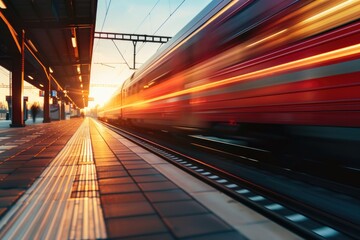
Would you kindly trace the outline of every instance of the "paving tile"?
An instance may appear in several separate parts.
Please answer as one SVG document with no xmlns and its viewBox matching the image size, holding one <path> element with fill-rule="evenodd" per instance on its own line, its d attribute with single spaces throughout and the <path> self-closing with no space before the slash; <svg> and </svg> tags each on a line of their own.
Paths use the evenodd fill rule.
<svg viewBox="0 0 360 240">
<path fill-rule="evenodd" d="M 1 181 L 10 175 L 8 174 L 4 174 L 0 173 L 0 179 Z"/>
<path fill-rule="evenodd" d="M 103 172 L 97 172 L 98 179 L 109 178 L 113 178 L 124 177 L 128 176 L 128 173 L 125 171 L 105 171 Z"/>
<path fill-rule="evenodd" d="M 99 185 L 108 185 L 119 184 L 130 183 L 134 183 L 134 181 L 129 177 L 120 177 L 118 178 L 113 178 L 99 179 L 98 181 Z"/>
<path fill-rule="evenodd" d="M 106 135 L 105 134 L 106 138 L 105 136 L 106 141 L 109 145 L 112 148 L 116 146 L 117 147 L 124 147 L 118 140 L 113 138 L 112 136 L 105 133 Z"/>
<path fill-rule="evenodd" d="M 121 240 L 172 240 L 176 239 L 170 234 L 164 233 L 160 234 L 157 234 L 145 235 L 137 237 L 129 237 L 121 238 Z"/>
<path fill-rule="evenodd" d="M 130 165 L 125 165 L 125 168 L 129 170 L 136 169 L 152 169 L 153 167 L 151 165 L 147 164 L 128 164 Z"/>
<path fill-rule="evenodd" d="M 127 161 L 122 160 L 121 163 L 126 166 L 128 165 L 139 164 L 147 164 L 147 162 L 143 160 L 131 160 L 129 161 L 125 160 Z"/>
<path fill-rule="evenodd" d="M 43 150 L 44 147 L 40 146 L 34 146 L 29 149 L 23 152 L 22 154 L 27 155 L 34 155 L 38 153 Z"/>
<path fill-rule="evenodd" d="M 109 152 L 104 153 L 100 153 L 96 151 L 94 151 L 94 156 L 96 159 L 100 159 L 113 158 L 114 156 L 114 155 L 109 149 Z"/>
<path fill-rule="evenodd" d="M 18 155 L 14 158 L 11 159 L 11 161 L 22 161 L 26 160 L 25 161 L 29 160 L 33 158 L 34 154 L 29 154 L 31 155 L 26 154 L 26 155 L 21 154 L 19 155 Z"/>
<path fill-rule="evenodd" d="M 29 161 L 13 161 L 9 160 L 9 161 L 4 162 L 1 167 L 4 168 L 19 168 L 21 167 Z"/>
<path fill-rule="evenodd" d="M 74 182 L 73 184 L 73 188 L 77 191 L 96 191 L 98 190 L 98 186 L 96 184 L 92 184 L 94 183 L 90 181 L 77 181 L 79 182 Z"/>
<path fill-rule="evenodd" d="M 66 139 L 60 139 L 56 141 L 55 145 L 62 146 L 66 145 L 66 144 L 68 141 L 69 137 L 66 137 Z"/>
<path fill-rule="evenodd" d="M 245 240 L 249 239 L 247 238 L 236 231 L 230 231 L 228 232 L 223 232 L 214 234 L 214 233 L 202 235 L 200 236 L 192 236 L 188 238 L 181 238 L 184 240 L 224 240 Z"/>
<path fill-rule="evenodd" d="M 98 172 L 103 171 L 116 171 L 125 170 L 123 166 L 116 164 L 117 165 L 107 166 L 96 166 L 96 169 Z"/>
<path fill-rule="evenodd" d="M 149 175 L 160 174 L 157 170 L 153 169 L 137 169 L 133 170 L 129 170 L 130 175 L 134 176 Z"/>
<path fill-rule="evenodd" d="M 95 161 L 97 167 L 98 166 L 121 166 L 121 163 L 117 161 L 111 161 L 103 162 Z"/>
<path fill-rule="evenodd" d="M 103 194 L 120 193 L 135 192 L 139 192 L 140 190 L 136 184 L 116 184 L 112 185 L 104 185 L 100 187 L 100 193 Z"/>
<path fill-rule="evenodd" d="M 109 148 L 103 141 L 103 140 L 101 141 L 97 141 L 97 142 L 93 144 L 94 154 L 101 155 L 111 155 L 112 153 L 112 152 Z"/>
<path fill-rule="evenodd" d="M 125 145 L 120 142 L 119 143 L 119 139 L 123 139 L 124 138 L 119 135 L 116 136 L 118 137 L 114 139 L 116 143 L 114 147 L 114 149 L 116 149 L 118 151 L 123 151 L 125 152 L 130 150 L 125 146 Z"/>
<path fill-rule="evenodd" d="M 200 215 L 192 215 L 188 216 L 172 217 L 164 218 L 164 220 L 167 225 L 178 238 L 183 238 L 188 237 L 205 234 L 210 234 L 223 232 L 232 230 L 231 227 L 212 214 L 204 214 Z"/>
<path fill-rule="evenodd" d="M 40 176 L 41 174 L 45 169 L 45 167 L 37 167 L 27 166 L 23 166 L 23 167 L 16 169 L 17 170 L 13 172 L 16 173 L 25 173 L 29 172 L 34 173 L 38 173 Z"/>
<path fill-rule="evenodd" d="M 45 159 L 36 159 L 28 161 L 24 166 L 39 167 L 45 167 L 49 165 L 49 164 L 52 160 L 52 158 L 49 158 Z"/>
<path fill-rule="evenodd" d="M 3 196 L 5 197 L 0 197 L 0 208 L 9 207 L 14 204 L 14 202 L 20 197 L 18 196 Z"/>
<path fill-rule="evenodd" d="M 105 155 L 112 154 L 112 152 L 108 145 L 104 142 L 104 140 L 100 141 L 97 141 L 96 144 L 93 145 L 94 153 L 99 154 L 103 154 Z"/>
<path fill-rule="evenodd" d="M 168 202 L 154 203 L 154 206 L 158 213 L 163 217 L 183 216 L 187 215 L 202 214 L 210 212 L 207 209 L 197 202 L 193 200 L 188 200 L 186 201 L 176 201 Z"/>
<path fill-rule="evenodd" d="M 132 153 L 132 151 L 125 147 L 117 149 L 116 147 L 111 149 L 113 150 L 113 151 L 116 155 L 127 154 Z"/>
<path fill-rule="evenodd" d="M 23 189 L 0 189 L 0 197 L 13 196 L 19 196 L 25 192 Z"/>
<path fill-rule="evenodd" d="M 3 163 L 9 158 L 15 155 L 16 153 L 17 155 L 17 152 L 13 152 L 7 151 L 1 153 L 2 150 L 0 150 L 0 162 Z"/>
<path fill-rule="evenodd" d="M 15 168 L 3 168 L 2 164 L 1 166 L 0 164 L 0 174 L 8 174 L 13 172 L 17 169 Z"/>
<path fill-rule="evenodd" d="M 187 193 L 180 189 L 175 189 L 173 190 L 162 191 L 146 192 L 144 193 L 151 202 L 165 202 L 170 201 L 187 200 L 192 199 Z"/>
<path fill-rule="evenodd" d="M 139 183 L 139 187 L 144 191 L 161 191 L 174 189 L 178 189 L 179 187 L 173 183 L 169 181 L 165 181 L 161 182 L 153 182 L 143 183 Z"/>
<path fill-rule="evenodd" d="M 36 172 L 34 173 L 29 172 L 19 173 L 13 172 L 15 173 L 13 173 L 6 178 L 6 181 L 13 180 L 18 180 L 33 179 L 37 178 L 39 175 L 40 174 Z"/>
<path fill-rule="evenodd" d="M 0 189 L 9 189 L 16 188 L 25 189 L 29 187 L 33 182 L 33 180 L 29 179 L 24 179 L 16 180 L 18 179 L 12 180 L 6 180 L 6 179 L 2 182 L 0 182 Z"/>
<path fill-rule="evenodd" d="M 54 152 L 60 152 L 63 148 L 63 146 L 59 146 L 51 145 L 52 146 L 48 146 L 45 151 Z"/>
<path fill-rule="evenodd" d="M 133 177 L 136 182 L 140 183 L 151 182 L 155 182 L 168 181 L 168 179 L 162 175 L 160 174 L 156 174 L 158 175 L 153 175 L 139 176 L 135 176 Z"/>
<path fill-rule="evenodd" d="M 146 201 L 143 201 L 139 202 L 127 202 L 112 204 L 104 204 L 102 205 L 105 218 L 123 217 L 136 216 L 155 214 L 155 211 L 150 204 Z"/>
<path fill-rule="evenodd" d="M 40 153 L 35 157 L 33 157 L 37 159 L 46 158 L 55 158 L 58 154 L 61 151 L 57 151 L 51 150 L 53 151 L 45 151 Z"/>
<path fill-rule="evenodd" d="M 120 161 L 142 161 L 142 160 L 138 155 L 130 156 L 125 156 L 122 154 L 117 154 L 119 155 L 115 155 L 119 158 Z"/>
<path fill-rule="evenodd" d="M 148 234 L 166 233 L 167 229 L 159 217 L 155 215 L 148 215 L 146 216 L 142 216 L 122 218 L 116 218 L 106 219 L 106 223 L 108 238 L 114 238 L 133 237 L 140 236 Z"/>
<path fill-rule="evenodd" d="M 97 191 L 72 191 L 71 194 L 70 198 L 92 198 L 97 197 L 95 198 L 99 197 L 99 192 Z"/>
<path fill-rule="evenodd" d="M 0 217 L 5 214 L 8 209 L 9 208 L 0 208 Z"/>
<path fill-rule="evenodd" d="M 128 152 L 124 152 L 120 155 L 125 159 L 123 160 L 130 160 L 135 159 L 142 160 L 137 154 L 133 152 L 129 149 Z"/>
<path fill-rule="evenodd" d="M 38 139 L 41 141 L 35 144 L 37 145 L 34 146 L 44 148 L 50 144 L 52 143 L 50 142 L 54 139 L 48 138 L 47 138 Z"/>
<path fill-rule="evenodd" d="M 108 147 L 109 148 L 107 144 L 104 142 L 103 138 L 99 135 L 97 136 L 100 136 L 96 139 L 93 139 L 97 144 L 92 147 L 95 149 L 97 150 L 95 151 L 108 151 Z"/>
<path fill-rule="evenodd" d="M 125 193 L 109 194 L 105 194 L 100 196 L 101 200 L 101 203 L 105 205 L 106 204 L 111 204 L 128 202 L 132 202 L 145 201 L 146 199 L 142 193 L 140 192 L 137 192 L 133 193 Z"/>
</svg>

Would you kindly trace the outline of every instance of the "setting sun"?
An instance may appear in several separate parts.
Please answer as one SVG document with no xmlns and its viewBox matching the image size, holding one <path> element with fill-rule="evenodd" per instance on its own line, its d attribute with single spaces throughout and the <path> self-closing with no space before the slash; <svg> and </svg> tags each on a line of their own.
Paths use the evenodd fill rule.
<svg viewBox="0 0 360 240">
<path fill-rule="evenodd" d="M 93 101 L 89 101 L 89 107 L 93 107 L 97 105 L 101 106 L 102 105 L 107 101 L 112 94 L 115 89 L 114 89 L 110 87 L 92 87 L 90 91 L 91 95 L 90 97 L 94 98 L 93 99 Z"/>
<path fill-rule="evenodd" d="M 92 68 L 91 82 L 90 86 L 90 90 L 89 94 L 90 98 L 88 107 L 92 108 L 96 106 L 102 106 L 112 95 L 116 89 L 120 86 L 122 82 L 130 76 L 133 72 L 133 70 L 129 70 L 126 66 L 118 64 L 106 65 L 93 63 Z"/>
</svg>

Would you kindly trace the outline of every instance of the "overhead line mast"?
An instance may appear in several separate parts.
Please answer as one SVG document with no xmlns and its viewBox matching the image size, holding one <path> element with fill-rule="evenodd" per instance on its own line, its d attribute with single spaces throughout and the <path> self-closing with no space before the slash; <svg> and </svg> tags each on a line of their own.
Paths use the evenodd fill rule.
<svg viewBox="0 0 360 240">
<path fill-rule="evenodd" d="M 135 70 L 136 69 L 135 65 L 136 59 L 136 46 L 137 42 L 139 42 L 162 43 L 160 44 L 167 43 L 171 38 L 172 37 L 164 36 L 160 36 L 141 34 L 130 34 L 120 33 L 100 32 L 95 32 L 94 34 L 94 38 L 103 39 L 113 40 L 132 41 L 133 43 L 134 49 L 133 56 L 133 68 L 131 69 Z"/>
</svg>

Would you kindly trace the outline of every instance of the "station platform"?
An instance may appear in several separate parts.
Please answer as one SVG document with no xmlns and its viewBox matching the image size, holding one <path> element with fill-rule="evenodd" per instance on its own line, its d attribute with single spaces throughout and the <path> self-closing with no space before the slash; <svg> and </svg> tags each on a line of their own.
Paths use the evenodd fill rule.
<svg viewBox="0 0 360 240">
<path fill-rule="evenodd" d="M 207 239 L 299 239 L 301 238 L 266 218 L 181 170 L 159 157 L 110 130 L 91 118 L 80 118 L 41 124 L 32 124 L 23 128 L 10 128 L 4 124 L 0 124 L 0 239 Z"/>
</svg>

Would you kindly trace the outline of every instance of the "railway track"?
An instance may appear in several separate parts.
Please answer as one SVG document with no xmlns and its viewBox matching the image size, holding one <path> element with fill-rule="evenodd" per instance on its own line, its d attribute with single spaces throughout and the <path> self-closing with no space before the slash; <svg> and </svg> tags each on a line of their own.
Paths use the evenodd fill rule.
<svg viewBox="0 0 360 240">
<path fill-rule="evenodd" d="M 278 188 L 290 188 L 290 190 L 299 194 L 300 188 L 293 189 L 290 185 L 294 183 L 298 186 L 304 187 L 300 182 L 294 181 L 282 176 L 272 178 L 260 171 L 254 171 L 244 168 L 237 171 L 228 171 L 208 161 L 201 160 L 201 157 L 194 157 L 150 140 L 147 137 L 141 136 L 115 126 L 103 123 L 117 133 L 138 144 L 158 155 L 187 172 L 197 177 L 218 189 L 224 193 L 239 201 L 289 229 L 307 239 L 355 239 L 360 236 L 359 219 L 349 219 L 347 213 L 336 214 L 336 209 L 332 212 L 324 211 L 321 207 L 326 202 L 320 202 L 314 205 L 302 198 L 298 199 L 294 194 L 285 194 Z M 269 153 L 265 150 L 259 149 L 254 149 L 242 146 L 242 150 L 247 151 L 249 157 L 245 157 L 245 160 L 257 164 L 259 157 L 267 157 Z M 201 144 L 192 142 L 195 146 L 220 153 L 222 148 L 208 147 L 202 143 L 209 140 L 198 136 L 192 136 L 192 138 L 200 140 Z M 236 144 L 229 142 L 221 143 L 220 139 L 211 139 L 220 144 L 225 144 L 227 148 L 237 148 Z M 358 207 L 357 203 L 352 201 L 349 206 L 350 210 Z M 224 153 L 226 155 L 236 155 L 236 150 Z M 269 185 L 278 185 L 278 182 L 283 182 L 282 187 L 277 188 Z"/>
</svg>

